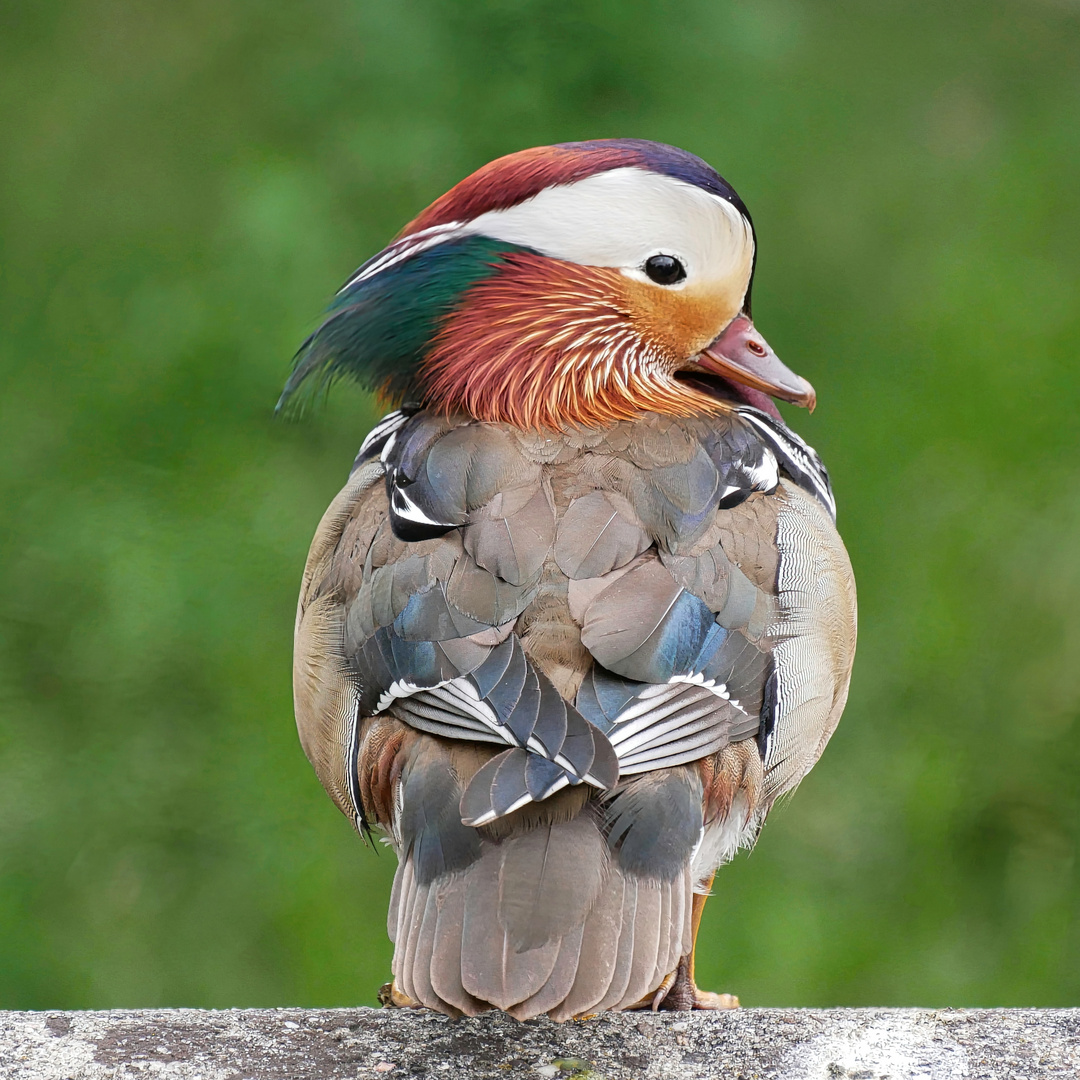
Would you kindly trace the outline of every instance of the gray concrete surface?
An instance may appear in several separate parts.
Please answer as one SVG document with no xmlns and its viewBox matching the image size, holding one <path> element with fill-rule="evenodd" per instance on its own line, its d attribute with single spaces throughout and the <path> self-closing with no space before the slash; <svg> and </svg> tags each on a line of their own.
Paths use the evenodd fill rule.
<svg viewBox="0 0 1080 1080">
<path fill-rule="evenodd" d="M 1080 1010 L 806 1010 L 748 1009 L 727 1013 L 608 1014 L 591 1020 L 558 1025 L 543 1020 L 518 1023 L 498 1014 L 457 1022 L 434 1014 L 357 1008 L 334 1010 L 168 1010 L 36 1013 L 0 1012 L 0 1076 L 5 1080 L 247 1080 L 444 1077 L 455 1080 L 577 1077 L 590 1080 L 717 1079 L 734 1080 L 904 1080 L 916 1077 L 931 1080 L 1049 1080 L 1080 1077 Z"/>
</svg>

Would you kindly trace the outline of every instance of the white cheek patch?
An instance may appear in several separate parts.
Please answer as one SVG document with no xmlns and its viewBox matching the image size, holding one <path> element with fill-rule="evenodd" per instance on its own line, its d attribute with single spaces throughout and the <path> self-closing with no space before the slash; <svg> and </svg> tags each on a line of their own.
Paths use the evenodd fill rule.
<svg viewBox="0 0 1080 1080">
<path fill-rule="evenodd" d="M 533 248 L 547 256 L 583 265 L 619 268 L 637 280 L 648 281 L 640 269 L 649 256 L 660 253 L 678 257 L 687 270 L 686 285 L 727 280 L 738 275 L 748 281 L 755 248 L 750 224 L 733 204 L 692 184 L 640 168 L 624 166 L 571 183 L 548 188 L 532 198 L 510 208 L 485 213 L 463 226 L 462 230 Z"/>
</svg>

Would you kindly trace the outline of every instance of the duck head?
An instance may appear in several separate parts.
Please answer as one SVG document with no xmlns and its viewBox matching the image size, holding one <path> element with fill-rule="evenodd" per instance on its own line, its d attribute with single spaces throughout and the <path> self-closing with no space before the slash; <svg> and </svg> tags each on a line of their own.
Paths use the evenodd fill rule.
<svg viewBox="0 0 1080 1080">
<path fill-rule="evenodd" d="M 394 242 L 359 268 L 339 292 L 321 325 L 300 349 L 282 403 L 311 375 L 321 384 L 346 375 L 391 401 L 414 400 L 435 408 L 532 429 L 600 426 L 651 412 L 686 415 L 722 412 L 743 400 L 776 414 L 771 396 L 814 408 L 815 396 L 811 385 L 783 365 L 751 321 L 750 298 L 756 239 L 749 214 L 735 191 L 706 163 L 681 149 L 642 140 L 602 140 L 534 148 L 497 159 L 462 181 L 410 222 Z"/>
</svg>

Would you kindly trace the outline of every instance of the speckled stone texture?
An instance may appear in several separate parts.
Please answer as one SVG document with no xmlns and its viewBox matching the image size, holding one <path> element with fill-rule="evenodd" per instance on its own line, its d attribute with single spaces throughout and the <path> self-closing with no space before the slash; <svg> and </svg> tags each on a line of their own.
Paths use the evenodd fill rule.
<svg viewBox="0 0 1080 1080">
<path fill-rule="evenodd" d="M 357 1008 L 334 1010 L 170 1010 L 28 1013 L 0 1012 L 0 1076 L 7 1080 L 122 1080 L 133 1078 L 224 1080 L 451 1077 L 455 1080 L 516 1077 L 628 1080 L 719 1078 L 726 1080 L 902 1080 L 915 1076 L 929 1080 L 1069 1078 L 1080 1076 L 1080 1010 L 806 1010 L 748 1009 L 727 1013 L 612 1014 L 559 1026 L 543 1019 L 520 1023 L 498 1014 L 456 1022 L 432 1013 Z"/>
</svg>

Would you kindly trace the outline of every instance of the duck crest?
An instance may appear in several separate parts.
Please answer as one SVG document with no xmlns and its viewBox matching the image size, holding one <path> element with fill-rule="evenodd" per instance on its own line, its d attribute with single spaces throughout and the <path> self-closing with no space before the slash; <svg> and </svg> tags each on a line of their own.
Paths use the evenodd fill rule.
<svg viewBox="0 0 1080 1080">
<path fill-rule="evenodd" d="M 314 392 L 324 390 L 340 377 L 349 377 L 387 402 L 397 403 L 419 392 L 420 367 L 443 320 L 460 302 L 462 295 L 477 283 L 494 274 L 507 256 L 527 249 L 482 235 L 440 237 L 431 245 L 394 245 L 362 266 L 336 296 L 322 322 L 297 351 L 292 372 L 277 407 L 283 409 L 301 385 L 310 379 Z"/>
<path fill-rule="evenodd" d="M 677 147 L 638 139 L 609 139 L 571 142 L 531 148 L 498 158 L 486 164 L 441 196 L 405 227 L 398 236 L 404 237 L 441 225 L 462 223 L 485 212 L 507 209 L 528 200 L 550 186 L 570 184 L 606 170 L 623 167 L 648 169 L 702 188 L 729 202 L 749 221 L 749 212 L 733 188 L 701 159 Z"/>
</svg>

